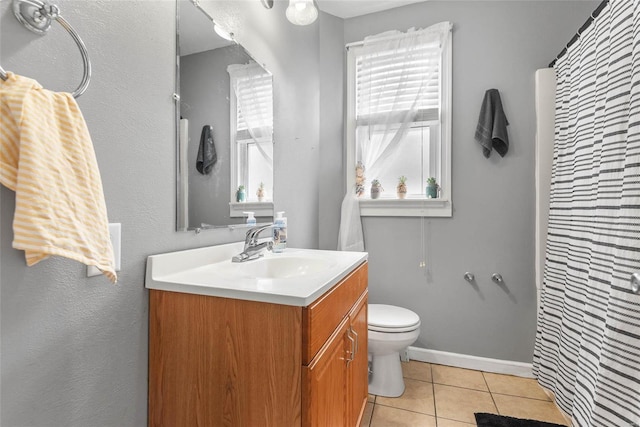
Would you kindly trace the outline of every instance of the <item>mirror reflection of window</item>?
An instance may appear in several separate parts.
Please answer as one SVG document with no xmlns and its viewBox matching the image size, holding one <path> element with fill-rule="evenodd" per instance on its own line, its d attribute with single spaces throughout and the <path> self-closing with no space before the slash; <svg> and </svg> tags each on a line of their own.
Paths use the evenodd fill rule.
<svg viewBox="0 0 640 427">
<path fill-rule="evenodd" d="M 230 110 L 232 119 L 231 128 L 231 152 L 235 154 L 232 164 L 231 182 L 232 192 L 232 203 L 235 202 L 233 190 L 243 185 L 246 190 L 248 202 L 271 201 L 273 185 L 273 103 L 272 76 L 258 64 L 253 61 L 247 64 L 234 64 L 227 67 L 230 76 L 231 94 Z M 258 189 L 262 186 L 264 190 L 265 196 L 259 200 Z"/>
</svg>

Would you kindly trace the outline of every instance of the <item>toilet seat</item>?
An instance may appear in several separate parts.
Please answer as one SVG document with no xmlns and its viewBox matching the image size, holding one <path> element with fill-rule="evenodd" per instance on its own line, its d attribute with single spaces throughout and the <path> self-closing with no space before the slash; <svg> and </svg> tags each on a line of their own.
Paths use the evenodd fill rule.
<svg viewBox="0 0 640 427">
<path fill-rule="evenodd" d="M 369 304 L 368 309 L 368 329 L 372 331 L 392 333 L 410 332 L 417 329 L 421 324 L 419 316 L 411 310 L 395 306 L 380 304 Z"/>
</svg>

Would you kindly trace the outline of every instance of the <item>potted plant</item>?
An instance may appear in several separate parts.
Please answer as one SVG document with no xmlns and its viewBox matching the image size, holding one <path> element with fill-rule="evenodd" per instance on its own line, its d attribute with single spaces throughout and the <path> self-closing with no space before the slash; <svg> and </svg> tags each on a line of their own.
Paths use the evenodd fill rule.
<svg viewBox="0 0 640 427">
<path fill-rule="evenodd" d="M 380 193 L 384 190 L 379 180 L 375 178 L 372 182 L 371 187 L 371 199 L 378 199 L 380 195 Z"/>
<path fill-rule="evenodd" d="M 264 187 L 264 183 L 262 182 L 260 182 L 260 184 L 257 190 L 256 194 L 258 198 L 258 201 L 261 202 L 263 201 L 266 195 L 266 191 Z"/>
<path fill-rule="evenodd" d="M 245 202 L 246 198 L 246 194 L 245 187 L 244 185 L 240 185 L 236 193 L 236 201 L 239 202 Z"/>
<path fill-rule="evenodd" d="M 435 177 L 431 177 L 427 179 L 426 194 L 427 199 L 428 198 L 437 198 L 438 196 L 439 185 L 437 183 Z"/>
<path fill-rule="evenodd" d="M 407 189 L 406 182 L 407 178 L 406 176 L 402 176 L 399 178 L 399 182 L 397 186 L 397 196 L 399 199 L 403 199 L 406 197 Z"/>
</svg>

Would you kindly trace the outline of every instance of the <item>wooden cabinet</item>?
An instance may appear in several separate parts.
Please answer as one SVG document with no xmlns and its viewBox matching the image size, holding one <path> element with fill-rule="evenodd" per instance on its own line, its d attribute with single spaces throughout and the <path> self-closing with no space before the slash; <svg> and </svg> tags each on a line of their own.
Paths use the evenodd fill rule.
<svg viewBox="0 0 640 427">
<path fill-rule="evenodd" d="M 155 290 L 150 291 L 149 359 L 149 426 L 184 426 L 357 426 L 366 404 L 367 391 L 367 265 L 365 262 L 308 307 L 301 307 Z"/>
<path fill-rule="evenodd" d="M 367 328 L 367 294 L 366 289 L 356 304 L 335 330 L 333 334 L 309 365 L 303 367 L 302 381 L 303 403 L 303 425 L 314 426 L 358 426 L 365 407 L 368 391 Z"/>
</svg>

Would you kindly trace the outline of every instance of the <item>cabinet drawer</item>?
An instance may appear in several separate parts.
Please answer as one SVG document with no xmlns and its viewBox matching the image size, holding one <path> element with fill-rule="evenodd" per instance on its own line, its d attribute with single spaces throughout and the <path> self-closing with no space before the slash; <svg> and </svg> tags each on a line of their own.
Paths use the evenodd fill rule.
<svg viewBox="0 0 640 427">
<path fill-rule="evenodd" d="M 302 359 L 303 365 L 308 365 L 347 314 L 351 308 L 358 300 L 367 287 L 368 279 L 368 264 L 365 262 L 311 305 L 303 309 L 302 316 Z"/>
</svg>

